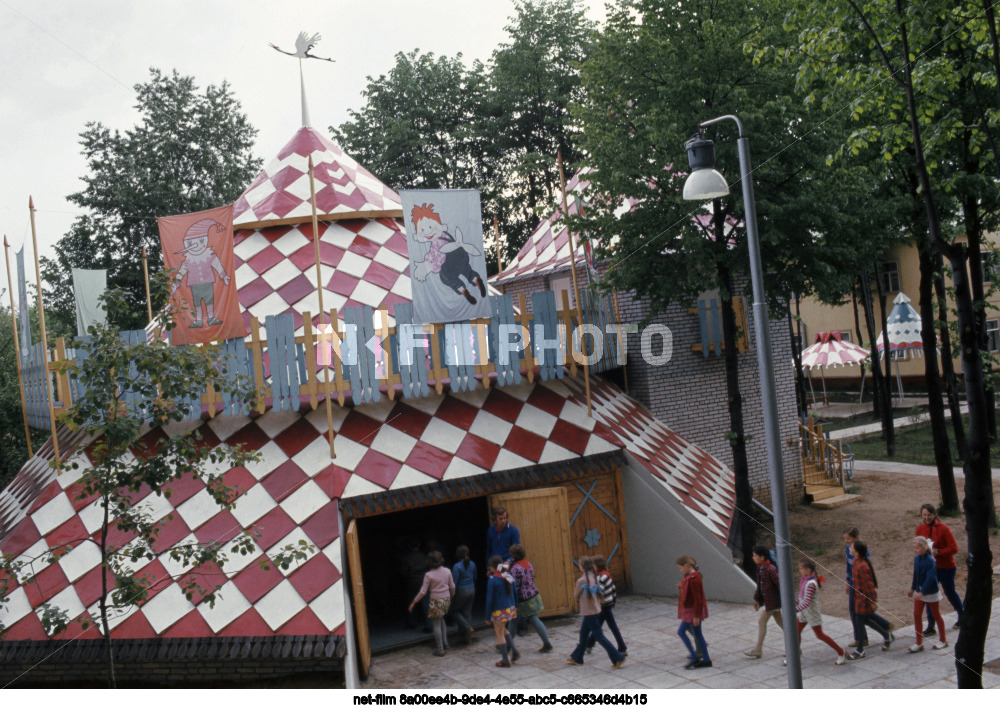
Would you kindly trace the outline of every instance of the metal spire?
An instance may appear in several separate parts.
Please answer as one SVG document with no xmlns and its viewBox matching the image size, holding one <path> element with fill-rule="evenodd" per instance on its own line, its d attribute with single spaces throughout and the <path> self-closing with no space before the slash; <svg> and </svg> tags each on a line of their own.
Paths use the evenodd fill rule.
<svg viewBox="0 0 1000 709">
<path fill-rule="evenodd" d="M 299 58 L 302 114 L 302 123 L 304 127 L 310 125 L 302 64 L 302 59 L 317 59 L 325 61 L 334 62 L 335 60 L 328 58 L 318 57 L 309 53 L 312 48 L 321 40 L 321 35 L 317 33 L 310 36 L 305 32 L 300 32 L 296 41 L 296 52 L 284 51 L 272 43 L 269 45 L 275 50 L 287 55 Z"/>
</svg>

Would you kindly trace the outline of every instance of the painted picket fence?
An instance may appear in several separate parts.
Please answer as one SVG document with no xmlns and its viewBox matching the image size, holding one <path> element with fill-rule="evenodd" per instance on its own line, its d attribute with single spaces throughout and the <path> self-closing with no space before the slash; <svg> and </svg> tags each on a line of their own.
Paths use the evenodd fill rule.
<svg viewBox="0 0 1000 709">
<path fill-rule="evenodd" d="M 413 323 L 412 304 L 402 302 L 394 307 L 395 326 L 390 328 L 387 309 L 359 306 L 330 311 L 327 322 L 339 323 L 336 331 L 329 325 L 314 327 L 311 313 L 303 313 L 303 334 L 296 335 L 292 313 L 265 317 L 263 328 L 256 318 L 251 319 L 249 336 L 220 342 L 220 354 L 228 377 L 251 377 L 275 410 L 298 410 L 304 403 L 315 409 L 322 396 L 329 396 L 343 406 L 349 397 L 354 404 L 377 403 L 385 396 L 411 398 L 442 393 L 444 384 L 456 391 L 471 391 L 479 387 L 518 385 L 524 377 L 543 381 L 577 374 L 580 341 L 575 308 L 570 308 L 567 293 L 542 292 L 531 293 L 532 313 L 527 311 L 525 295 L 490 295 L 491 317 L 467 322 L 425 325 Z M 49 429 L 47 386 L 55 385 L 57 412 L 67 408 L 84 393 L 83 384 L 74 373 L 87 356 L 85 338 L 69 350 L 61 340 L 56 343 L 56 357 L 47 362 L 40 344 L 23 364 L 30 426 Z M 591 334 L 585 339 L 584 352 L 601 355 L 591 367 L 598 373 L 621 365 L 612 299 L 584 292 L 581 299 L 582 320 Z M 247 404 L 209 387 L 177 403 L 189 417 L 248 414 Z M 122 332 L 122 340 L 134 346 L 153 336 L 145 330 Z M 68 362 L 69 371 L 57 376 L 53 370 Z M 129 401 L 141 412 L 142 401 Z M 262 412 L 267 402 L 262 400 L 258 405 Z"/>
</svg>

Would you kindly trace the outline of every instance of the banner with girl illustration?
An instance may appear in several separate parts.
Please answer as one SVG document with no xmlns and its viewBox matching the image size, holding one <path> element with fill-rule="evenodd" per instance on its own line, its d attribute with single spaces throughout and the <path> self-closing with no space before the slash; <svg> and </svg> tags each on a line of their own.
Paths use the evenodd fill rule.
<svg viewBox="0 0 1000 709">
<path fill-rule="evenodd" d="M 233 234 L 233 206 L 228 206 L 190 214 L 158 218 L 158 222 L 165 267 L 172 272 L 171 298 L 174 305 L 176 326 L 171 332 L 171 344 L 205 343 L 246 336 L 247 332 L 241 316 L 234 271 Z"/>
</svg>

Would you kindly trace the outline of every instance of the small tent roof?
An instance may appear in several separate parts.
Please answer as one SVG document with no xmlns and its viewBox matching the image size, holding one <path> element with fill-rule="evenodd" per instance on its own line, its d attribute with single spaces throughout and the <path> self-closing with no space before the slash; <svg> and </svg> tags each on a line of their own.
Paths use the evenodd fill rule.
<svg viewBox="0 0 1000 709">
<path fill-rule="evenodd" d="M 311 127 L 303 126 L 268 164 L 234 204 L 234 223 L 236 227 L 276 220 L 286 224 L 311 220 L 312 212 L 308 160 L 311 155 L 314 164 L 317 210 L 320 215 L 395 216 L 401 216 L 401 203 L 397 194 L 382 183 L 340 148 Z"/>
</svg>

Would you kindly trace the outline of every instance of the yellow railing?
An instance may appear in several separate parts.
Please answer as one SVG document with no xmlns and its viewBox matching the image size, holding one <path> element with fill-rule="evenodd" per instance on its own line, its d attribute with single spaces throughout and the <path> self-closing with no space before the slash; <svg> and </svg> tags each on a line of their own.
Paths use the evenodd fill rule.
<svg viewBox="0 0 1000 709">
<path fill-rule="evenodd" d="M 843 487 L 846 455 L 843 451 L 841 442 L 828 440 L 824 434 L 822 425 L 816 423 L 813 418 L 808 418 L 806 424 L 799 423 L 801 452 L 804 472 L 804 484 L 837 484 Z"/>
</svg>

